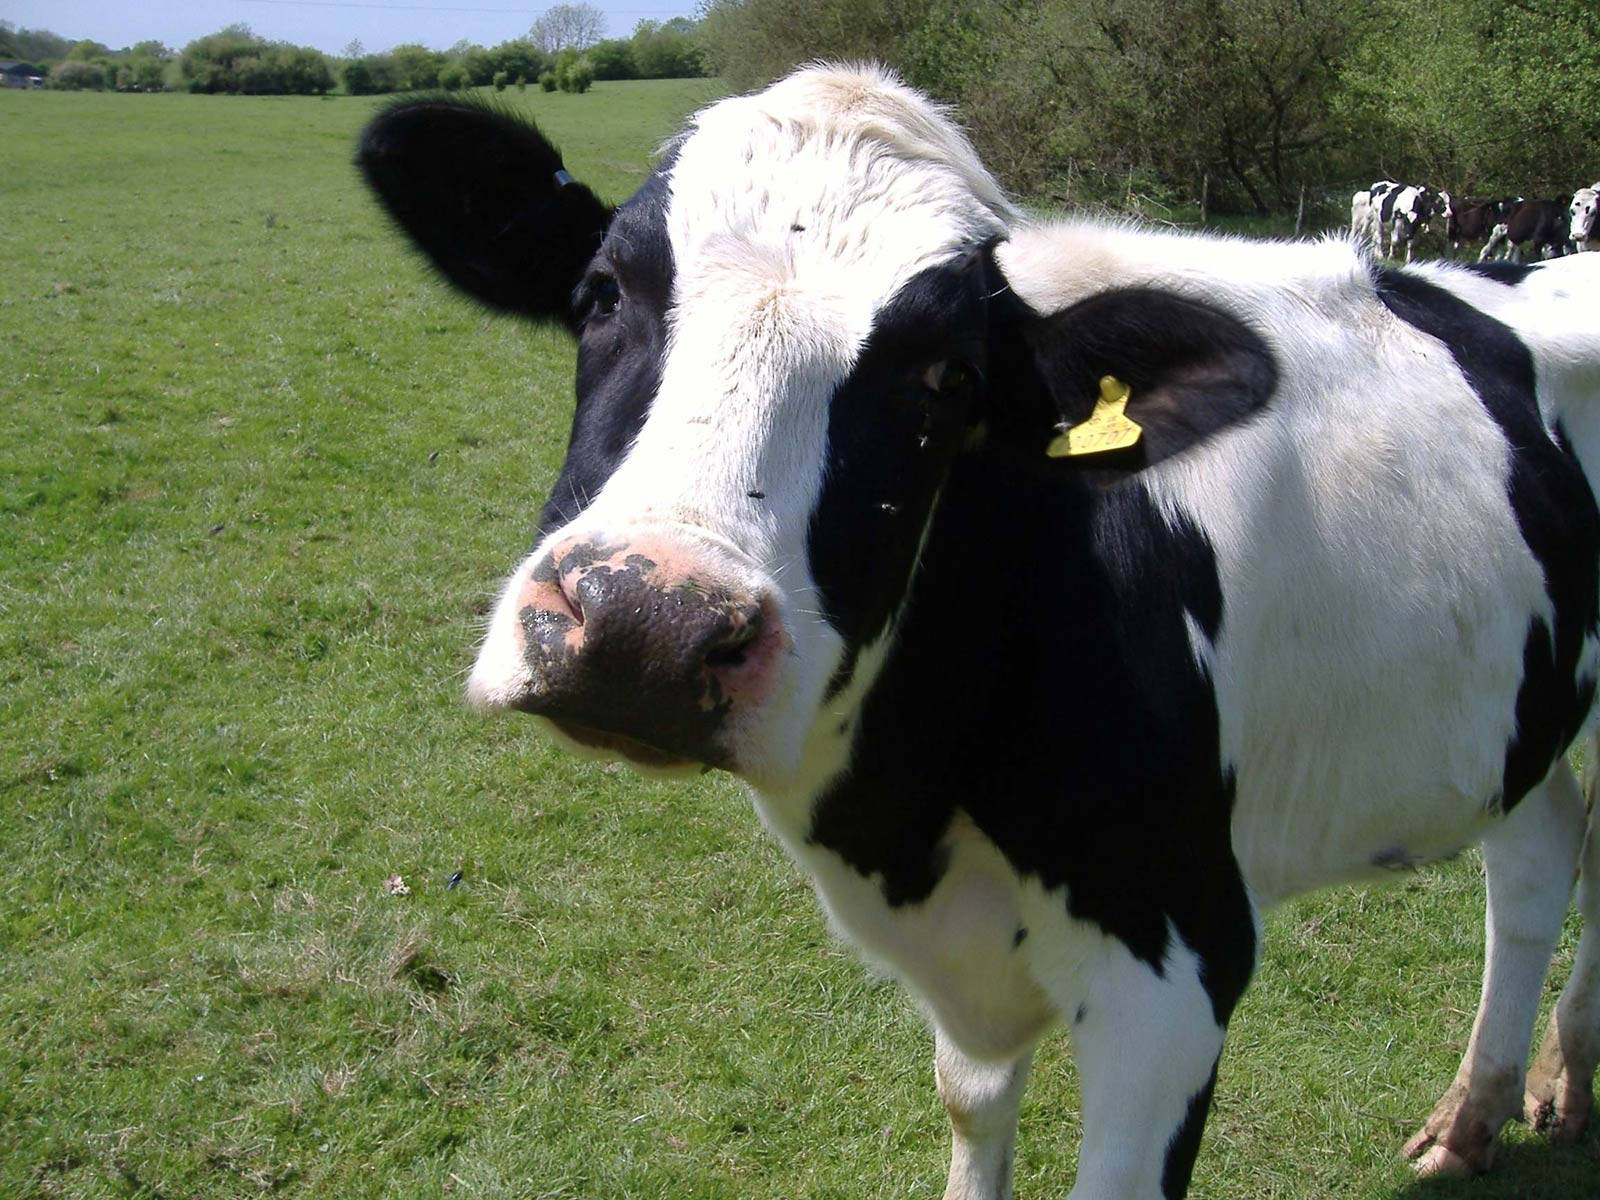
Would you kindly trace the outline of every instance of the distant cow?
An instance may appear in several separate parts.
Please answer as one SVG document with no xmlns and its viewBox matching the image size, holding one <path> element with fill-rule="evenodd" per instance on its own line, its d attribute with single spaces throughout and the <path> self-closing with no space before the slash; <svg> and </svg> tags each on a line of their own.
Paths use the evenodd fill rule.
<svg viewBox="0 0 1600 1200">
<path fill-rule="evenodd" d="M 1584 1127 L 1600 1045 L 1600 842 L 1564 754 L 1591 717 L 1600 659 L 1600 324 L 1600 255 L 1529 267 L 1382 266 L 1344 242 L 1258 243 L 1083 221 L 1037 223 L 1013 207 L 944 110 L 878 70 L 814 68 L 702 111 L 631 200 L 615 210 L 571 178 L 547 138 L 509 113 L 454 99 L 392 106 L 365 131 L 359 162 L 387 209 L 447 278 L 491 305 L 569 330 L 578 342 L 574 426 L 536 546 L 509 577 L 467 686 L 475 706 L 532 713 L 565 744 L 661 771 L 720 767 L 745 779 L 764 821 L 809 876 L 838 928 L 915 993 L 935 1027 L 936 1084 L 954 1129 L 948 1200 L 1009 1198 L 1017 1116 L 1034 1046 L 1052 1025 L 1069 1024 L 1081 1085 L 1083 1138 L 1074 1197 L 1133 1200 L 1184 1195 L 1210 1104 L 1226 1028 L 1257 963 L 1261 911 L 1305 890 L 1435 861 L 1483 839 L 1491 905 L 1484 996 L 1460 1074 L 1409 1147 L 1425 1171 L 1487 1168 L 1505 1121 L 1526 1111 L 1567 1137 Z M 1534 1072 L 1526 1064 L 1544 980 L 1579 871 L 1583 934 Z"/>
<path fill-rule="evenodd" d="M 1581 188 L 1574 194 L 1569 209 L 1570 217 L 1569 238 L 1578 251 L 1600 250 L 1600 182 L 1596 182 L 1593 186 Z"/>
<path fill-rule="evenodd" d="M 1521 202 L 1521 197 L 1511 198 L 1452 201 L 1446 212 L 1446 238 L 1453 254 L 1472 246 L 1487 243 L 1497 227 L 1503 224 L 1510 209 Z"/>
<path fill-rule="evenodd" d="M 1530 199 L 1516 205 L 1506 217 L 1503 229 L 1497 228 L 1486 245 L 1481 258 L 1491 258 L 1504 248 L 1511 262 L 1522 262 L 1530 258 L 1545 258 L 1558 257 L 1568 252 L 1571 218 L 1569 201 L 1555 199 Z"/>
<path fill-rule="evenodd" d="M 1416 240 L 1431 230 L 1431 224 L 1436 217 L 1448 211 L 1450 200 L 1448 193 L 1439 193 L 1424 185 L 1403 184 L 1392 180 L 1381 180 L 1352 196 L 1352 235 L 1382 255 L 1399 258 L 1403 248 L 1406 262 L 1412 261 Z"/>
</svg>

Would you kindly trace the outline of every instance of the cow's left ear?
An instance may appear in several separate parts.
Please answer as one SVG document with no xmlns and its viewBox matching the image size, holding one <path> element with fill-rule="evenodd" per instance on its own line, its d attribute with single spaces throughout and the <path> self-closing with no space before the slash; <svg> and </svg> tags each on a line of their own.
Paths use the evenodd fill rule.
<svg viewBox="0 0 1600 1200">
<path fill-rule="evenodd" d="M 1014 325 L 1036 404 L 1026 437 L 1032 451 L 1117 478 L 1180 453 L 1260 411 L 1273 394 L 1278 374 L 1272 354 L 1261 336 L 1239 319 L 1215 307 L 1165 290 L 1142 287 L 1103 292 L 1048 315 L 1026 314 Z"/>
<path fill-rule="evenodd" d="M 483 104 L 457 100 L 433 99 L 401 103 L 384 111 L 367 126 L 360 141 L 356 163 L 389 213 L 448 280 L 482 302 L 536 320 L 558 320 L 572 329 L 571 297 L 610 223 L 612 209 L 569 176 L 554 145 L 532 124 Z"/>
</svg>

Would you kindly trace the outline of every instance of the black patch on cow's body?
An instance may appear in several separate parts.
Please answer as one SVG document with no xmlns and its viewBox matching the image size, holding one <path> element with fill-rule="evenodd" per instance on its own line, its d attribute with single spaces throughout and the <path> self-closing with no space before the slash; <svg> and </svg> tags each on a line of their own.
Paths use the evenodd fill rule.
<svg viewBox="0 0 1600 1200">
<path fill-rule="evenodd" d="M 1217 1079 L 1217 1064 L 1214 1063 L 1206 1084 L 1190 1098 L 1184 1120 L 1167 1146 L 1162 1176 L 1162 1194 L 1169 1200 L 1178 1200 L 1186 1194 L 1199 1149 L 1201 1137 L 1212 1100 Z"/>
<path fill-rule="evenodd" d="M 1375 185 L 1372 194 L 1373 198 L 1379 202 L 1379 214 L 1381 222 L 1387 227 L 1393 218 L 1396 201 L 1401 190 L 1400 185 L 1392 183 Z"/>
<path fill-rule="evenodd" d="M 1254 919 L 1230 841 L 1234 780 L 1220 759 L 1215 696 L 1188 635 L 1190 619 L 1214 642 L 1226 620 L 1214 553 L 1198 526 L 1163 514 L 1139 484 L 1103 487 L 1105 474 L 1043 453 L 1060 417 L 1086 415 L 1100 375 L 1115 374 L 1145 400 L 1156 458 L 1179 452 L 1248 418 L 1269 401 L 1278 375 L 1266 343 L 1248 327 L 1215 309 L 1151 289 L 1129 289 L 1041 318 L 1004 288 L 988 290 L 988 330 L 917 318 L 907 343 L 868 347 L 862 397 L 840 394 L 830 427 L 830 478 L 811 535 L 812 566 L 848 651 L 829 693 L 841 690 L 854 668 L 856 649 L 881 632 L 905 601 L 892 648 L 861 708 L 849 766 L 814 803 L 809 839 L 880 882 L 886 903 L 896 907 L 926 901 L 945 872 L 944 837 L 960 811 L 1023 873 L 1065 893 L 1070 915 L 1104 929 L 1159 974 L 1175 933 L 1197 955 L 1218 1022 L 1225 1023 L 1248 981 L 1255 959 Z M 989 345 L 984 447 L 950 458 L 947 418 L 925 451 L 917 448 L 915 421 L 884 421 L 884 366 L 957 354 L 984 368 L 974 336 Z M 933 500 L 918 455 L 946 474 L 916 570 L 910 565 L 920 525 L 907 525 L 879 594 L 861 588 L 862 565 L 883 546 L 868 542 L 887 478 L 904 483 L 904 510 L 914 518 Z M 869 437 L 843 423 L 868 402 L 880 416 Z M 1073 414 L 1057 397 L 1081 395 L 1083 410 Z M 871 452 L 871 470 L 851 469 L 860 450 Z"/>
<path fill-rule="evenodd" d="M 957 459 L 945 486 L 893 649 L 863 703 L 849 767 L 815 803 L 809 837 L 880 883 L 891 907 L 924 902 L 943 877 L 940 847 L 958 811 L 966 814 L 1019 872 L 1065 894 L 1069 913 L 1114 935 L 1154 971 L 1162 972 L 1173 931 L 1198 955 L 1218 1019 L 1224 1023 L 1248 980 L 1255 953 L 1253 917 L 1229 838 L 1234 783 L 1220 760 L 1216 698 L 1190 643 L 1185 613 L 1199 613 L 1214 633 L 1225 619 L 1213 551 L 1195 525 L 1167 519 L 1138 484 L 1098 492 L 1067 464 L 999 446 Z"/>
<path fill-rule="evenodd" d="M 577 403 L 562 469 L 540 516 L 538 537 L 542 538 L 575 518 L 604 486 L 637 438 L 658 392 L 666 341 L 666 322 L 676 271 L 666 225 L 669 160 L 616 213 L 605 240 L 570 299 L 579 339 L 575 390 Z M 603 305 L 596 296 L 602 291 L 608 299 Z"/>
<path fill-rule="evenodd" d="M 1525 281 L 1528 276 L 1538 269 L 1536 265 L 1494 261 L 1496 262 L 1471 262 L 1462 264 L 1463 269 L 1510 287 L 1514 287 Z"/>
<path fill-rule="evenodd" d="M 1537 407 L 1534 359 L 1525 344 L 1508 327 L 1449 292 L 1415 275 L 1380 269 L 1376 279 L 1379 298 L 1398 317 L 1443 343 L 1506 438 L 1512 453 L 1507 495 L 1524 542 L 1541 566 L 1554 617 L 1553 628 L 1537 615 L 1531 617 L 1524 652 L 1523 678 L 1515 704 L 1516 732 L 1506 752 L 1501 803 L 1507 812 L 1541 779 L 1578 733 L 1594 701 L 1595 680 L 1577 675 L 1584 639 L 1594 634 L 1600 621 L 1600 517 L 1591 488 L 1559 426 L 1553 434 L 1545 427 Z"/>
</svg>

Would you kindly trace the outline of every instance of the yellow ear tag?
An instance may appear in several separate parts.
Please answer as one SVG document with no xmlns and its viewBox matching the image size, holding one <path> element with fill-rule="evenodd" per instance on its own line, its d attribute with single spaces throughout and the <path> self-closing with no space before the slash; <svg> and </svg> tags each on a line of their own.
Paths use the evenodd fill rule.
<svg viewBox="0 0 1600 1200">
<path fill-rule="evenodd" d="M 1142 436 L 1142 428 L 1124 413 L 1132 389 L 1128 385 L 1108 375 L 1099 380 L 1100 393 L 1092 413 L 1087 419 L 1069 428 L 1063 428 L 1047 447 L 1049 457 L 1075 457 L 1122 449 L 1136 444 Z"/>
</svg>

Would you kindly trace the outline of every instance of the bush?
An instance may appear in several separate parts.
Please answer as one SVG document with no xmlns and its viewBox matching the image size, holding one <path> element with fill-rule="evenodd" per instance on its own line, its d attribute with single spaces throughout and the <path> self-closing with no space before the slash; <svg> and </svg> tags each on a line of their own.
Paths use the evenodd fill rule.
<svg viewBox="0 0 1600 1200">
<path fill-rule="evenodd" d="M 439 70 L 437 78 L 439 86 L 448 92 L 460 91 L 470 85 L 470 74 L 466 66 L 457 61 L 447 64 Z"/>
<path fill-rule="evenodd" d="M 619 39 L 611 39 L 597 43 L 586 52 L 594 71 L 594 77 L 599 80 L 624 80 L 637 78 L 639 74 L 635 61 L 633 46 L 627 41 Z"/>
<path fill-rule="evenodd" d="M 107 85 L 106 68 L 103 64 L 78 60 L 69 60 L 57 64 L 50 70 L 50 83 L 52 87 L 68 90 L 103 90 Z"/>
<path fill-rule="evenodd" d="M 387 54 L 378 54 L 350 60 L 343 67 L 342 77 L 346 91 L 352 95 L 379 94 L 405 90 L 401 72 L 393 57 Z"/>
<path fill-rule="evenodd" d="M 587 59 L 580 59 L 558 72 L 558 82 L 562 91 L 574 94 L 580 94 L 588 91 L 594 80 L 594 71 Z"/>
<path fill-rule="evenodd" d="M 521 75 L 519 74 L 516 80 L 516 86 L 519 92 L 525 91 L 527 84 L 527 79 L 525 75 Z"/>
<path fill-rule="evenodd" d="M 538 84 L 542 91 L 553 94 L 557 89 L 558 83 L 556 74 L 551 71 L 545 71 L 538 76 Z M 525 80 L 519 77 L 518 83 L 519 91 L 525 87 Z"/>
<path fill-rule="evenodd" d="M 497 92 L 503 92 L 506 88 L 509 81 L 507 73 L 504 70 L 495 72 L 492 78 L 492 84 Z"/>
<path fill-rule="evenodd" d="M 191 92 L 214 93 L 219 92 L 261 94 L 324 94 L 334 87 L 335 77 L 329 59 L 314 49 L 258 38 L 246 25 L 235 25 L 187 44 L 178 60 L 179 77 Z"/>
</svg>

